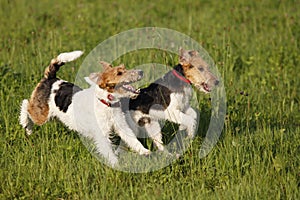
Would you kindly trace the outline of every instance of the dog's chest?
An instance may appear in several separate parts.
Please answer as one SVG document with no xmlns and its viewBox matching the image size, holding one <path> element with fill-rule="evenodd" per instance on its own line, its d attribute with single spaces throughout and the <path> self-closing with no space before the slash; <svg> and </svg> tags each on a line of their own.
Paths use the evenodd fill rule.
<svg viewBox="0 0 300 200">
<path fill-rule="evenodd" d="M 185 110 L 188 105 L 192 95 L 192 91 L 190 87 L 185 87 L 183 93 L 172 93 L 171 96 L 171 101 L 169 107 L 168 105 L 168 109 L 174 110 L 172 109 L 181 110 Z"/>
</svg>

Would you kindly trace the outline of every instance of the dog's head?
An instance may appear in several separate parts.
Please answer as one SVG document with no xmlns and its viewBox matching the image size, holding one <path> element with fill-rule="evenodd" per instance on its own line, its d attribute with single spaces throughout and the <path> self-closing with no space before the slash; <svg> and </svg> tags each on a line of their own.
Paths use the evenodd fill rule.
<svg viewBox="0 0 300 200">
<path fill-rule="evenodd" d="M 218 85 L 219 81 L 215 75 L 211 72 L 207 63 L 202 59 L 197 51 L 191 50 L 185 50 L 181 48 L 180 51 L 179 63 L 182 65 L 185 77 L 198 89 L 203 92 L 208 93 L 214 88 L 214 86 Z"/>
<path fill-rule="evenodd" d="M 101 63 L 103 67 L 103 71 L 100 73 L 92 73 L 89 75 L 89 79 L 98 85 L 99 88 L 108 92 L 109 93 L 113 93 L 115 97 L 133 97 L 137 95 L 138 94 L 138 90 L 137 90 L 131 85 L 130 84 L 134 82 L 139 81 L 143 76 L 143 71 L 141 70 L 126 70 L 124 64 L 119 65 L 114 67 L 110 64 L 106 62 L 102 61 L 99 63 Z"/>
</svg>

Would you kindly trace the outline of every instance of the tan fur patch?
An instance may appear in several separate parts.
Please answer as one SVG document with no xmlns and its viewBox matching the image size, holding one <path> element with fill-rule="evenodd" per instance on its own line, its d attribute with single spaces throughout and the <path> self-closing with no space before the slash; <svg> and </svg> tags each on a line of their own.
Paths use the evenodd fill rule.
<svg viewBox="0 0 300 200">
<path fill-rule="evenodd" d="M 141 70 L 129 69 L 131 70 L 126 70 L 124 64 L 119 65 L 114 67 L 110 64 L 104 61 L 101 61 L 100 64 L 102 64 L 102 72 L 96 73 L 91 73 L 88 78 L 89 80 L 98 85 L 98 87 L 110 93 L 114 93 L 120 95 L 128 97 L 134 97 L 138 93 L 136 89 L 131 85 L 130 84 L 140 80 L 143 76 L 143 71 Z"/>
<path fill-rule="evenodd" d="M 179 63 L 182 65 L 185 77 L 189 80 L 190 80 L 192 84 L 196 86 L 197 88 L 205 90 L 206 92 L 210 92 L 213 87 L 218 84 L 218 82 L 217 77 L 213 75 L 209 68 L 209 66 L 199 55 L 197 51 L 188 51 L 181 49 L 180 52 L 180 59 Z"/>
<path fill-rule="evenodd" d="M 64 65 L 64 63 L 60 63 L 57 59 L 52 59 L 49 65 L 45 70 L 44 73 L 44 77 L 49 79 L 50 78 L 56 78 L 56 74 L 60 67 L 60 66 Z"/>
<path fill-rule="evenodd" d="M 125 79 L 126 81 L 127 71 L 124 66 L 123 64 L 115 67 L 107 66 L 106 65 L 103 73 L 99 74 L 99 76 L 97 84 L 98 84 L 100 88 L 104 89 L 111 93 L 113 93 L 115 89 L 115 86 L 120 83 Z"/>
<path fill-rule="evenodd" d="M 29 101 L 28 110 L 28 111 L 33 122 L 39 125 L 41 125 L 47 121 L 48 120 L 49 108 L 48 101 L 49 95 L 49 91 L 45 91 L 44 84 L 42 80 L 37 86 L 33 92 Z"/>
<path fill-rule="evenodd" d="M 199 57 L 191 60 L 189 64 L 183 65 L 184 75 L 185 73 L 186 78 L 192 82 L 193 83 L 201 82 L 205 82 L 207 78 L 206 75 L 209 70 L 207 63 L 200 58 Z"/>
</svg>

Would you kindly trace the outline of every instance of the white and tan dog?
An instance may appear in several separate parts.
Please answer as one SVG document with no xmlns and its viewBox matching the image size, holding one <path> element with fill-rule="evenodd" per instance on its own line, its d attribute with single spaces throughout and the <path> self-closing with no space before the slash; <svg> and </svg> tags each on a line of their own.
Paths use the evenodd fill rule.
<svg viewBox="0 0 300 200">
<path fill-rule="evenodd" d="M 144 148 L 142 144 L 138 141 L 135 135 L 129 127 L 126 121 L 125 116 L 120 107 L 119 99 L 122 97 L 133 97 L 138 92 L 129 84 L 141 79 L 143 75 L 142 70 L 126 70 L 124 65 L 113 67 L 109 63 L 102 62 L 103 68 L 102 73 L 92 73 L 89 78 L 93 83 L 89 89 L 82 89 L 75 85 L 66 81 L 60 79 L 56 77 L 56 73 L 63 64 L 74 60 L 81 56 L 83 52 L 79 51 L 75 51 L 67 53 L 62 53 L 56 58 L 51 60 L 50 65 L 45 69 L 44 77 L 38 84 L 34 90 L 29 101 L 26 98 L 22 103 L 20 117 L 20 123 L 26 130 L 27 134 L 32 134 L 33 124 L 42 125 L 50 119 L 56 117 L 72 130 L 76 131 L 83 136 L 92 139 L 95 143 L 97 152 L 107 159 L 111 165 L 115 165 L 119 160 L 113 151 L 111 142 L 109 136 L 113 131 L 132 149 L 142 155 L 148 155 L 150 151 Z"/>
<path fill-rule="evenodd" d="M 176 123 L 180 125 L 179 129 L 182 130 L 186 129 L 188 137 L 193 138 L 195 135 L 197 123 L 197 112 L 190 106 L 190 102 L 192 95 L 192 84 L 200 91 L 208 94 L 219 82 L 218 78 L 211 72 L 209 66 L 201 57 L 197 51 L 180 49 L 179 58 L 179 64 L 175 66 L 167 73 L 162 77 L 158 79 L 145 88 L 141 88 L 139 94 L 135 97 L 129 99 L 128 106 L 132 117 L 138 126 L 134 125 L 132 122 L 128 121 L 134 132 L 138 132 L 138 127 L 142 126 L 146 129 L 147 133 L 159 150 L 164 150 L 160 125 L 158 120 L 167 120 Z"/>
</svg>

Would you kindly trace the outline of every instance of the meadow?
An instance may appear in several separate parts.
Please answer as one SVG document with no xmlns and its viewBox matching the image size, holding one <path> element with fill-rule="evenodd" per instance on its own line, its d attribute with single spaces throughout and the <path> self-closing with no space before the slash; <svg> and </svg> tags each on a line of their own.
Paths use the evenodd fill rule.
<svg viewBox="0 0 300 200">
<path fill-rule="evenodd" d="M 300 58 L 299 52 L 300 32 L 300 2 L 296 0 L 226 1 L 193 0 L 181 1 L 144 0 L 138 1 L 108 1 L 62 0 L 58 1 L 18 0 L 0 1 L 0 153 L 0 199 L 300 199 L 300 78 L 299 74 Z M 209 96 L 204 96 L 200 102 L 201 124 L 198 135 L 186 153 L 178 160 L 165 168 L 147 173 L 127 173 L 111 169 L 97 160 L 85 147 L 76 133 L 69 130 L 57 121 L 52 121 L 40 127 L 35 127 L 33 135 L 28 138 L 18 121 L 21 100 L 28 97 L 43 74 L 44 69 L 52 58 L 61 52 L 81 49 L 88 52 L 101 42 L 109 37 L 126 30 L 149 26 L 168 28 L 184 33 L 200 43 L 207 51 L 215 62 L 222 77 L 226 89 L 227 109 L 225 123 L 220 140 L 207 156 L 200 159 L 198 154 L 210 117 Z M 59 77 L 72 82 L 84 56 L 77 61 L 67 65 L 59 72 Z M 159 56 L 159 59 L 171 65 L 177 62 L 170 57 Z M 125 65 L 132 66 L 137 64 L 134 56 L 125 60 Z M 145 54 L 145 59 L 150 59 L 156 54 L 154 50 L 151 55 Z"/>
</svg>

